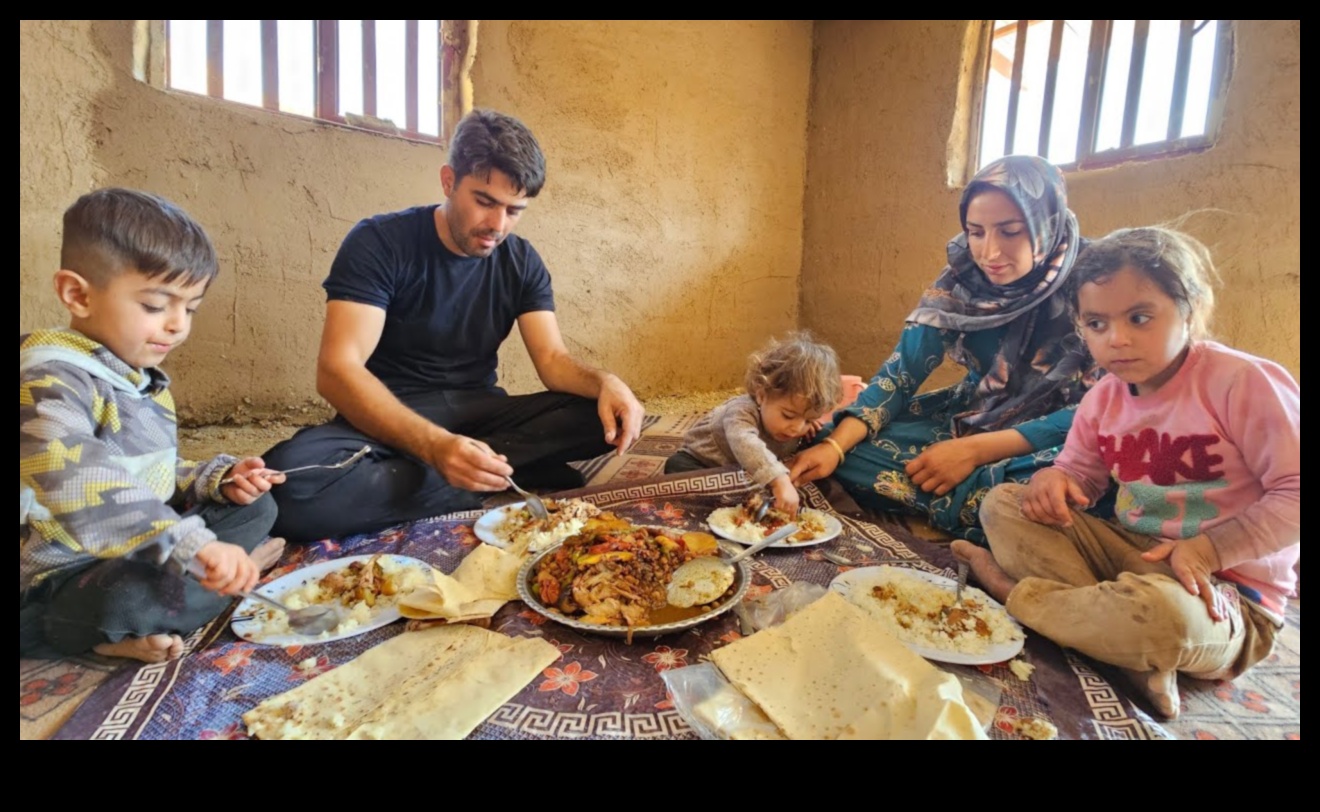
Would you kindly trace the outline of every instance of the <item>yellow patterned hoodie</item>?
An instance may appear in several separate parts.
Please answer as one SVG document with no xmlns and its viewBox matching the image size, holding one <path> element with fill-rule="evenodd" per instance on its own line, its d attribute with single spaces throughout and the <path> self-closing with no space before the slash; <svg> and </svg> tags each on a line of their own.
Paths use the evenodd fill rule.
<svg viewBox="0 0 1320 812">
<path fill-rule="evenodd" d="M 216 538 L 199 517 L 180 517 L 185 504 L 223 500 L 218 483 L 237 459 L 226 454 L 202 464 L 178 459 L 176 412 L 165 373 L 155 368 L 140 370 L 129 366 L 102 345 L 71 329 L 38 331 L 20 338 L 20 595 L 53 573 L 103 559 L 129 556 L 183 572 L 200 548 Z"/>
</svg>

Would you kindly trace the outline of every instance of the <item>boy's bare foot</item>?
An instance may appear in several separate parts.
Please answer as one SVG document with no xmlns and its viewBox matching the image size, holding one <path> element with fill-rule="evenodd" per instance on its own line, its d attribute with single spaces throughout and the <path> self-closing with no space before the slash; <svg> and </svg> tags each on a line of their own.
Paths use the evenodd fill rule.
<svg viewBox="0 0 1320 812">
<path fill-rule="evenodd" d="M 968 563 L 974 577 L 987 594 L 1002 604 L 1007 600 L 1008 595 L 1017 583 L 1000 567 L 989 550 L 978 546 L 971 542 L 963 539 L 955 539 L 950 544 L 950 551 L 958 558 Z"/>
<path fill-rule="evenodd" d="M 94 652 L 106 656 L 131 658 L 150 663 L 157 663 L 178 658 L 183 652 L 183 641 L 180 636 L 172 634 L 156 634 L 142 637 L 128 637 L 117 642 L 100 644 L 94 647 Z"/>
<path fill-rule="evenodd" d="M 249 555 L 263 573 L 275 565 L 281 556 L 285 546 L 285 539 L 278 537 L 271 537 L 259 544 Z"/>
</svg>

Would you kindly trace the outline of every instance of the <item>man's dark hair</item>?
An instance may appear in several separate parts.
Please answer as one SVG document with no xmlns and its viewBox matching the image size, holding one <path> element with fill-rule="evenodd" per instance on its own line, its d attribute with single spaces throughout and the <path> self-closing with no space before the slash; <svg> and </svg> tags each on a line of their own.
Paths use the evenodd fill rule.
<svg viewBox="0 0 1320 812">
<path fill-rule="evenodd" d="M 487 177 L 492 169 L 499 170 L 511 179 L 519 191 L 531 198 L 538 196 L 545 182 L 545 159 L 538 142 L 527 127 L 517 119 L 491 110 L 475 109 L 459 122 L 451 140 L 449 155 L 449 164 L 455 172 L 455 185 L 468 175 Z"/>
<path fill-rule="evenodd" d="M 63 217 L 63 233 L 60 264 L 62 268 L 76 272 L 95 285 L 103 286 L 120 273 L 133 270 L 152 278 L 163 277 L 166 284 L 181 280 L 188 285 L 211 281 L 218 273 L 218 263 L 212 243 L 202 227 L 178 206 L 156 195 L 124 188 L 105 188 L 85 194 L 66 210 Z"/>
</svg>

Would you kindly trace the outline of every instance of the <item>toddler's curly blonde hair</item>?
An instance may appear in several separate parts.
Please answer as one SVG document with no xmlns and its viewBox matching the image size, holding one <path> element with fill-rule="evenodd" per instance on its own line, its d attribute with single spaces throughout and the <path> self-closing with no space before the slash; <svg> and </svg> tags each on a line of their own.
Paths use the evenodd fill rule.
<svg viewBox="0 0 1320 812">
<path fill-rule="evenodd" d="M 842 397 L 842 385 L 838 357 L 833 348 L 816 340 L 809 331 L 796 331 L 779 340 L 773 340 L 750 356 L 745 381 L 747 393 L 758 400 L 762 397 L 797 396 L 805 399 L 808 413 L 822 415 L 832 410 Z"/>
</svg>

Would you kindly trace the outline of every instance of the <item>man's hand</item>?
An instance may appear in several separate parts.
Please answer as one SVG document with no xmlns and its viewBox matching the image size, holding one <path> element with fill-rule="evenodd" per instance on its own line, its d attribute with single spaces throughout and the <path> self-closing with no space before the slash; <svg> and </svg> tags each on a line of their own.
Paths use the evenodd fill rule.
<svg viewBox="0 0 1320 812">
<path fill-rule="evenodd" d="M 1191 538 L 1180 540 L 1165 540 L 1152 549 L 1141 554 L 1144 560 L 1152 562 L 1167 560 L 1178 580 L 1190 594 L 1201 598 L 1211 618 L 1217 622 L 1227 619 L 1229 611 L 1224 596 L 1211 580 L 1210 575 L 1220 569 L 1220 560 L 1217 552 L 1206 535 L 1202 534 Z"/>
<path fill-rule="evenodd" d="M 924 492 L 934 492 L 936 496 L 942 496 L 963 482 L 978 466 L 973 447 L 964 439 L 952 439 L 931 444 L 905 466 L 906 475 Z"/>
<path fill-rule="evenodd" d="M 644 414 L 643 407 L 626 384 L 616 376 L 611 374 L 606 376 L 601 384 L 598 400 L 598 412 L 604 431 L 605 441 L 615 446 L 617 455 L 622 455 L 639 438 Z"/>
<path fill-rule="evenodd" d="M 822 443 L 804 449 L 794 456 L 790 462 L 789 477 L 793 485 L 799 485 L 824 478 L 832 474 L 841 462 L 838 452 L 830 444 Z"/>
<path fill-rule="evenodd" d="M 448 433 L 432 445 L 428 461 L 451 485 L 467 490 L 491 492 L 505 490 L 508 486 L 506 478 L 512 475 L 513 469 L 507 462 L 507 457 L 496 453 L 484 442 L 458 434 Z"/>
<path fill-rule="evenodd" d="M 194 561 L 190 569 L 197 574 L 203 587 L 222 596 L 229 596 L 249 591 L 256 585 L 259 578 L 259 566 L 243 548 L 237 545 L 216 540 L 208 543 L 200 548 L 194 557 Z"/>
<path fill-rule="evenodd" d="M 789 476 L 783 475 L 773 479 L 770 485 L 775 500 L 774 507 L 794 518 L 798 515 L 800 504 L 800 497 Z"/>
<path fill-rule="evenodd" d="M 1024 516 L 1034 522 L 1068 528 L 1072 523 L 1071 505 L 1081 508 L 1089 507 L 1090 502 L 1082 488 L 1065 472 L 1052 467 L 1039 470 L 1031 479 L 1022 500 L 1021 509 Z"/>
<path fill-rule="evenodd" d="M 283 473 L 266 468 L 261 457 L 247 457 L 230 468 L 225 477 L 234 480 L 220 487 L 221 494 L 231 503 L 245 506 L 253 503 L 275 485 L 281 484 L 287 479 Z"/>
</svg>

